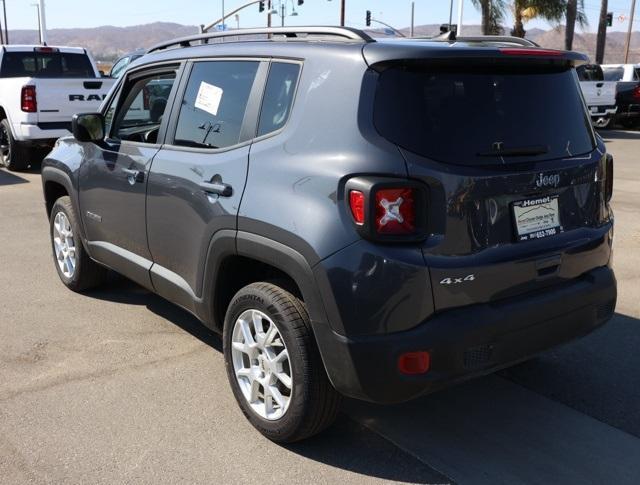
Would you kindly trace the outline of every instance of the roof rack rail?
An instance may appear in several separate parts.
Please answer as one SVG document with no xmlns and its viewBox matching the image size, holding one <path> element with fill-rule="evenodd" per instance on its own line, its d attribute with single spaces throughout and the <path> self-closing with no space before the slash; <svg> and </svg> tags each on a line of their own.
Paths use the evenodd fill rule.
<svg viewBox="0 0 640 485">
<path fill-rule="evenodd" d="M 538 44 L 530 40 L 518 37 L 510 36 L 485 35 L 481 36 L 466 36 L 458 37 L 454 40 L 465 42 L 495 42 L 516 44 L 521 46 L 528 47 L 539 47 Z"/>
<path fill-rule="evenodd" d="M 376 42 L 373 38 L 363 31 L 357 29 L 346 27 L 321 27 L 313 26 L 311 27 L 284 27 L 262 28 L 241 29 L 195 35 L 175 39 L 152 46 L 147 52 L 147 54 L 157 51 L 167 49 L 173 47 L 188 47 L 193 45 L 198 42 L 205 43 L 210 39 L 223 39 L 233 37 L 263 35 L 273 36 L 272 35 L 284 36 L 288 38 L 299 38 L 311 35 L 316 35 L 340 37 L 349 40 L 357 40 L 367 42 Z"/>
</svg>

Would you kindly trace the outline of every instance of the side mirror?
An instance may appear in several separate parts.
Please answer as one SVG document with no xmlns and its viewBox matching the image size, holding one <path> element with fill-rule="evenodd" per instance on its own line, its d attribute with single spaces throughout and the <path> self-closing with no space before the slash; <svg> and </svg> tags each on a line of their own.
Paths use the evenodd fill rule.
<svg viewBox="0 0 640 485">
<path fill-rule="evenodd" d="M 75 139 L 80 142 L 97 142 L 103 140 L 105 135 L 105 124 L 104 117 L 98 113 L 90 113 L 86 114 L 77 114 L 72 117 L 72 131 Z"/>
</svg>

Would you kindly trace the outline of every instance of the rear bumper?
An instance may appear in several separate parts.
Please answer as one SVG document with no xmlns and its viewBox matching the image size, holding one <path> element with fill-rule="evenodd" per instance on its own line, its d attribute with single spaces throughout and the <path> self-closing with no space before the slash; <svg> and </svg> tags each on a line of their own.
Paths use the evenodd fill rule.
<svg viewBox="0 0 640 485">
<path fill-rule="evenodd" d="M 14 135 L 16 140 L 25 142 L 32 141 L 37 141 L 46 144 L 53 145 L 57 139 L 64 136 L 68 136 L 71 132 L 66 127 L 70 128 L 70 123 L 54 122 L 56 123 L 26 123 L 14 124 Z"/>
<path fill-rule="evenodd" d="M 534 293 L 506 299 L 499 302 L 474 305 L 438 313 L 414 329 L 390 334 L 352 338 L 339 335 L 323 324 L 315 327 L 316 336 L 329 377 L 337 390 L 347 396 L 379 403 L 402 402 L 462 380 L 492 372 L 527 358 L 545 350 L 587 334 L 607 322 L 612 317 L 616 301 L 616 279 L 610 267 L 601 267 L 593 270 L 569 282 Z M 397 369 L 397 359 L 403 352 L 427 350 L 431 355 L 431 368 L 426 374 L 415 376 L 401 375 Z"/>
<path fill-rule="evenodd" d="M 615 105 L 603 105 L 599 106 L 589 106 L 589 111 L 592 118 L 597 118 L 605 116 L 612 116 L 616 114 L 617 108 Z"/>
</svg>

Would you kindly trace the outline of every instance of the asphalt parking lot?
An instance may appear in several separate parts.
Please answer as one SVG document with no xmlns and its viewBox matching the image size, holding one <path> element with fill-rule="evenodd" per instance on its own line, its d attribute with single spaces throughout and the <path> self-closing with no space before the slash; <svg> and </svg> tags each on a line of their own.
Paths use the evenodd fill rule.
<svg viewBox="0 0 640 485">
<path fill-rule="evenodd" d="M 83 296 L 67 291 L 59 281 L 52 262 L 39 173 L 0 173 L 0 453 L 0 483 L 283 483 L 370 483 L 377 481 L 424 483 L 597 483 L 636 484 L 640 473 L 640 245 L 640 132 L 603 131 L 616 163 L 614 206 L 616 213 L 615 264 L 620 291 L 616 315 L 608 325 L 583 339 L 508 370 L 400 406 L 382 407 L 356 402 L 345 403 L 343 416 L 328 432 L 305 443 L 281 447 L 263 438 L 245 421 L 228 388 L 219 339 L 182 310 L 115 275 L 104 289 Z"/>
</svg>

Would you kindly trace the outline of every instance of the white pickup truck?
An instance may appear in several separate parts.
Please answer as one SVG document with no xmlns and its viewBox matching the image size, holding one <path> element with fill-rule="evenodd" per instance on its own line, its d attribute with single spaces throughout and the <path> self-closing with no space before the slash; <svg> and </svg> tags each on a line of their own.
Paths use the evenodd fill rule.
<svg viewBox="0 0 640 485">
<path fill-rule="evenodd" d="M 23 170 L 40 159 L 44 149 L 50 148 L 58 138 L 70 134 L 72 116 L 77 113 L 97 111 L 115 81 L 101 76 L 90 54 L 83 48 L 67 47 L 29 46 L 8 45 L 0 47 L 0 165 L 13 170 Z"/>
<path fill-rule="evenodd" d="M 599 128 L 607 128 L 610 124 L 616 112 L 616 82 L 606 81 L 601 66 L 594 64 L 581 65 L 576 69 L 584 98 L 589 110 L 593 125 Z"/>
</svg>

